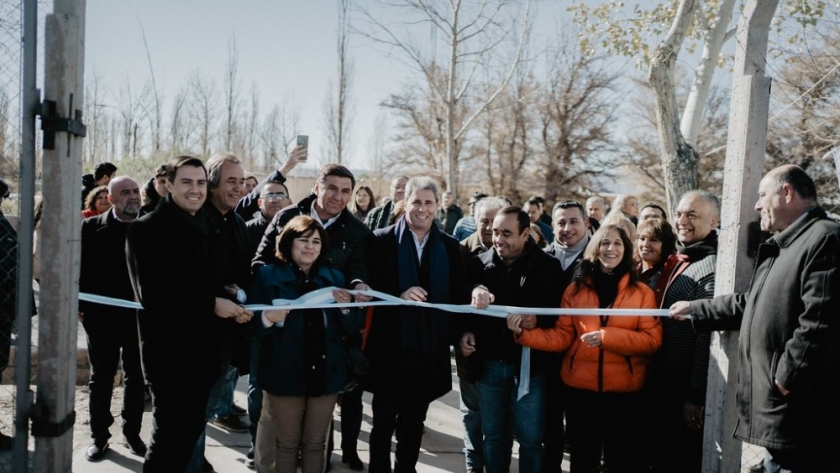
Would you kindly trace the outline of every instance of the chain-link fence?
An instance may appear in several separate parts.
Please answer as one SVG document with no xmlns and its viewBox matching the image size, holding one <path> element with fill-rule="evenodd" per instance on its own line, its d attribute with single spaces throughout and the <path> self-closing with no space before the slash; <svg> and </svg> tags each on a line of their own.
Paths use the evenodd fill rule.
<svg viewBox="0 0 840 473">
<path fill-rule="evenodd" d="M 30 255 L 18 255 L 18 243 L 32 241 L 32 233 L 20 234 L 19 225 L 22 208 L 32 208 L 21 204 L 37 197 L 30 192 L 21 193 L 22 91 L 22 75 L 24 60 L 22 39 L 25 35 L 23 18 L 24 0 L 0 0 L 0 176 L 8 188 L 8 194 L 3 198 L 0 206 L 3 216 L 0 220 L 0 473 L 23 470 L 21 466 L 13 463 L 12 440 L 15 436 L 15 416 L 19 409 L 19 402 L 30 402 L 17 397 L 16 372 L 21 370 L 20 364 L 31 357 L 20 355 L 32 353 L 31 359 L 36 359 L 37 348 L 35 330 L 29 340 L 20 340 L 18 334 L 21 322 L 17 302 L 19 287 L 18 272 L 20 268 L 31 264 Z M 38 4 L 37 38 L 36 42 L 39 46 L 37 65 L 38 75 L 43 71 L 43 20 L 51 8 L 51 2 L 40 0 Z M 34 384 L 35 373 L 32 369 L 29 379 L 29 385 Z M 32 443 L 31 438 L 28 445 L 31 451 Z"/>
<path fill-rule="evenodd" d="M 0 471 L 11 471 L 11 440 L 14 436 L 15 390 L 13 365 L 17 346 L 14 334 L 14 322 L 16 317 L 17 271 L 18 262 L 17 251 L 17 223 L 20 213 L 19 182 L 21 75 L 22 56 L 21 47 L 22 27 L 21 0 L 0 0 L 0 176 L 8 187 L 8 196 L 2 199 L 2 209 L 3 216 L 0 220 L 0 411 L 0 459 Z"/>
</svg>

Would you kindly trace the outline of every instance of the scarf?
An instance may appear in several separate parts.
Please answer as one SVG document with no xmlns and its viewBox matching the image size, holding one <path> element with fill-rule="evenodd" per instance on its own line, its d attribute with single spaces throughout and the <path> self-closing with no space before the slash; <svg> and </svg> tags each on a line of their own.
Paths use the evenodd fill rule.
<svg viewBox="0 0 840 473">
<path fill-rule="evenodd" d="M 427 288 L 421 282 L 421 267 L 413 237 L 404 216 L 401 216 L 395 225 L 394 235 L 397 241 L 398 283 L 400 294 L 413 286 L 422 286 L 428 293 L 427 302 L 436 303 L 450 303 L 450 264 L 442 236 L 436 225 L 431 226 L 423 253 L 423 259 L 428 262 L 429 283 Z M 439 343 L 447 344 L 448 325 L 446 316 L 438 311 L 422 308 L 406 308 L 400 316 L 400 344 L 404 367 L 426 371 L 431 368 Z"/>
<path fill-rule="evenodd" d="M 685 245 L 678 241 L 676 245 L 679 260 L 691 263 L 698 261 L 712 254 L 717 254 L 718 238 L 717 232 L 713 230 L 702 240 L 689 245 Z"/>
<path fill-rule="evenodd" d="M 585 235 L 578 243 L 569 247 L 562 246 L 556 241 L 552 242 L 555 252 L 555 258 L 559 260 L 564 271 L 568 269 L 568 268 L 577 257 L 584 250 L 590 239 L 589 235 Z"/>
</svg>

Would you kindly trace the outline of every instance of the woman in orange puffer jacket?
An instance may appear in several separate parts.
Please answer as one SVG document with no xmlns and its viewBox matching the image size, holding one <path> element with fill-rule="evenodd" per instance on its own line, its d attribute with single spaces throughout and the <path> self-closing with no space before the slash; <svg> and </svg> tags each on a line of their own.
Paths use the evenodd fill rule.
<svg viewBox="0 0 840 473">
<path fill-rule="evenodd" d="M 602 449 L 611 473 L 643 471 L 644 462 L 640 461 L 641 403 L 640 392 L 644 383 L 647 360 L 661 346 L 662 332 L 660 321 L 652 316 L 560 316 L 554 328 L 523 330 L 519 325 L 520 315 L 510 315 L 507 326 L 515 333 L 519 344 L 546 351 L 566 351 L 560 375 L 567 388 L 564 397 L 567 428 L 571 449 L 571 473 L 598 472 Z M 657 307 L 653 290 L 637 280 L 633 258 L 633 243 L 621 227 L 608 224 L 598 230 L 585 250 L 579 277 L 567 289 L 562 300 L 562 308 L 600 308 L 653 309 Z"/>
</svg>

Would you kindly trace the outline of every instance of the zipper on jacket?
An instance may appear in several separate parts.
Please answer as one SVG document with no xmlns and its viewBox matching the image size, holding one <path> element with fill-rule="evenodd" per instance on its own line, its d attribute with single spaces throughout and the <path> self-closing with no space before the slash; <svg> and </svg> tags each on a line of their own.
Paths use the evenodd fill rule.
<svg viewBox="0 0 840 473">
<path fill-rule="evenodd" d="M 598 366 L 598 392 L 603 392 L 603 374 L 604 352 L 603 348 L 599 347 Z M 606 327 L 608 324 L 609 316 L 605 316 L 601 315 L 600 318 L 600 327 Z M 607 309 L 613 308 L 613 304 L 610 304 Z"/>
<path fill-rule="evenodd" d="M 603 369 L 604 353 L 603 349 L 599 348 L 598 365 L 598 391 L 599 393 L 603 392 Z"/>
</svg>

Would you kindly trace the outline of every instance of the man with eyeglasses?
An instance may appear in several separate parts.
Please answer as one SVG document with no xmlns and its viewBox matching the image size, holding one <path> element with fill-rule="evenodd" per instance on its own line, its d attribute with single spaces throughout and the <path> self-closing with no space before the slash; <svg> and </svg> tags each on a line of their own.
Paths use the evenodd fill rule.
<svg viewBox="0 0 840 473">
<path fill-rule="evenodd" d="M 286 162 L 280 167 L 271 173 L 249 192 L 242 197 L 234 210 L 240 216 L 247 222 L 256 217 L 262 210 L 259 200 L 261 199 L 262 188 L 269 182 L 285 183 L 289 174 L 301 160 L 305 161 L 308 155 L 308 148 L 296 146 L 290 153 Z M 291 200 L 279 208 L 281 209 L 291 204 Z M 285 193 L 288 198 L 289 193 L 286 189 Z"/>
<path fill-rule="evenodd" d="M 260 211 L 254 214 L 253 218 L 246 222 L 249 238 L 250 249 L 252 254 L 256 251 L 267 226 L 277 212 L 293 203 L 289 196 L 288 188 L 281 181 L 270 181 L 265 183 L 262 187 L 258 201 Z"/>
</svg>

